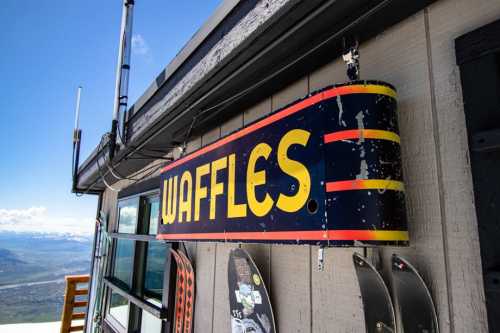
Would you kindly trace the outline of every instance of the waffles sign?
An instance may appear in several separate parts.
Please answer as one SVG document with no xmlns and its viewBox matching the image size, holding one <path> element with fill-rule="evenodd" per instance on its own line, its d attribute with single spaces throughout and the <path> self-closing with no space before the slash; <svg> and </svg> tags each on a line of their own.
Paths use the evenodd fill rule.
<svg viewBox="0 0 500 333">
<path fill-rule="evenodd" d="M 388 84 L 364 83 L 360 84 L 339 85 L 322 90 L 166 166 L 161 175 L 161 223 L 158 239 L 174 240 L 301 243 L 333 245 L 405 244 L 408 240 L 404 204 L 404 187 L 402 181 L 396 109 L 395 91 Z"/>
</svg>

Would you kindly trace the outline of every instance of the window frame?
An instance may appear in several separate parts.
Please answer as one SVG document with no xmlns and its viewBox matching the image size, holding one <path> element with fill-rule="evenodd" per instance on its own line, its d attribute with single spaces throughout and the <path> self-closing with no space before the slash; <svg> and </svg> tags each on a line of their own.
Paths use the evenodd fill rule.
<svg viewBox="0 0 500 333">
<path fill-rule="evenodd" d="M 142 312 L 145 311 L 162 321 L 161 328 L 162 333 L 171 332 L 174 309 L 176 276 L 176 265 L 168 253 L 169 248 L 178 249 L 178 243 L 157 240 L 154 235 L 149 234 L 150 213 L 149 209 L 152 202 L 159 199 L 160 193 L 159 189 L 156 189 L 119 197 L 116 206 L 115 222 L 111 227 L 112 232 L 108 233 L 112 241 L 110 260 L 108 261 L 104 283 L 106 288 L 104 310 L 104 321 L 111 330 L 117 332 L 137 332 L 141 329 Z M 144 292 L 144 281 L 146 272 L 147 250 L 149 242 L 158 242 L 167 244 L 167 252 L 164 259 L 163 287 L 161 301 L 162 306 L 159 307 L 146 300 L 146 296 Z M 129 282 L 130 288 L 125 288 L 124 283 L 113 277 L 116 260 L 117 244 L 120 239 L 133 241 L 132 275 Z M 118 232 L 119 228 L 119 214 L 122 202 L 137 200 L 138 210 L 134 234 Z M 112 291 L 127 299 L 129 306 L 127 327 L 122 326 L 110 313 L 110 300 Z"/>
</svg>

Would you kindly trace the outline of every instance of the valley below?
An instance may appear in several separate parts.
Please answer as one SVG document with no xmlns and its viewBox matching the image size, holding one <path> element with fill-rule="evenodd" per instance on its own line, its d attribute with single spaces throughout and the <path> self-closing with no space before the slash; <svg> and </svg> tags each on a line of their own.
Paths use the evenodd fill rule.
<svg viewBox="0 0 500 333">
<path fill-rule="evenodd" d="M 54 321 L 60 320 L 62 307 L 64 300 L 65 283 L 64 276 L 78 274 L 88 274 L 90 265 L 92 239 L 88 237 L 76 237 L 69 235 L 32 234 L 22 233 L 0 232 L 0 324 Z"/>
</svg>

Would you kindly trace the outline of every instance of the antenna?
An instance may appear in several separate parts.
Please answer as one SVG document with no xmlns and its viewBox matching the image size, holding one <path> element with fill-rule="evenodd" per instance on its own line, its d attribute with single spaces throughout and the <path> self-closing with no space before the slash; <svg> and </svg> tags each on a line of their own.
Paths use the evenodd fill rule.
<svg viewBox="0 0 500 333">
<path fill-rule="evenodd" d="M 79 85 L 77 92 L 76 108 L 75 115 L 75 121 L 74 130 L 78 130 L 79 128 L 79 123 L 80 105 L 80 100 L 82 87 L 80 86 Z"/>
<path fill-rule="evenodd" d="M 80 100 L 82 87 L 79 85 L 77 92 L 76 106 L 75 115 L 75 123 L 73 133 L 73 144 L 72 167 L 72 191 L 75 192 L 77 191 L 77 181 L 80 150 L 81 135 L 81 131 L 79 128 L 80 104 Z"/>
<path fill-rule="evenodd" d="M 130 62 L 131 42 L 132 32 L 133 12 L 134 0 L 123 0 L 122 17 L 120 35 L 120 41 L 116 73 L 115 94 L 113 116 L 110 138 L 109 155 L 109 162 L 113 159 L 117 145 L 117 144 L 123 144 L 125 133 L 124 129 L 125 125 L 125 114 L 127 110 L 128 98 L 128 83 L 130 67 Z M 118 128 L 119 122 L 121 128 Z"/>
</svg>

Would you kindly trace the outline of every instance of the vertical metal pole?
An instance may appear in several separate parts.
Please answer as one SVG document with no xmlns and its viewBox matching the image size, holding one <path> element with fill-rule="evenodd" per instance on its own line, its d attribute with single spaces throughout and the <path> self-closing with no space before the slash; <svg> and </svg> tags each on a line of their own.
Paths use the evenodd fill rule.
<svg viewBox="0 0 500 333">
<path fill-rule="evenodd" d="M 80 147 L 81 135 L 81 131 L 79 128 L 80 101 L 82 87 L 79 85 L 77 92 L 77 97 L 75 115 L 75 122 L 73 134 L 73 145 L 72 168 L 72 189 L 75 193 L 77 189 L 77 181 L 79 161 Z"/>
<path fill-rule="evenodd" d="M 110 142 L 110 147 L 109 156 L 111 161 L 114 156 L 117 144 L 124 144 L 124 135 L 125 115 L 128 102 L 128 86 L 130 66 L 130 57 L 132 32 L 133 12 L 134 0 L 124 0 L 123 2 L 121 28 L 120 33 L 120 40 L 116 73 L 114 106 Z"/>
<path fill-rule="evenodd" d="M 74 128 L 75 130 L 79 129 L 79 123 L 80 105 L 80 100 L 82 87 L 80 86 L 79 85 L 77 92 L 76 110 L 75 113 L 75 123 Z"/>
</svg>

